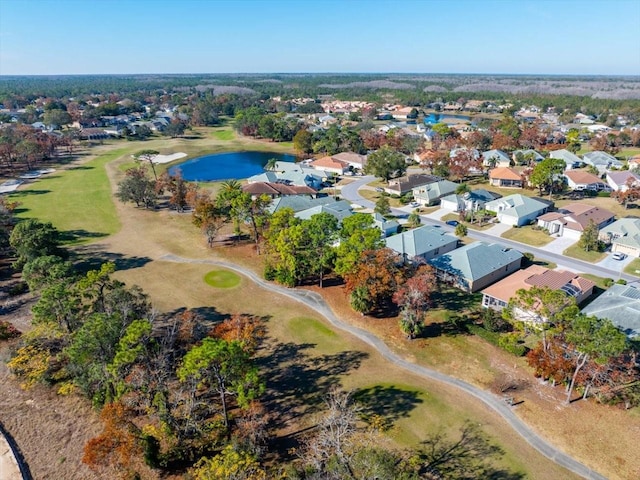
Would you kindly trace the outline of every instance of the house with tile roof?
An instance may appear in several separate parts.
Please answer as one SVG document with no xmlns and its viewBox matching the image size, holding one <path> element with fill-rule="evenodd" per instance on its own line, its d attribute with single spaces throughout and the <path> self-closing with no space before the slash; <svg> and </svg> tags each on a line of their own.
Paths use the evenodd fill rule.
<svg viewBox="0 0 640 480">
<path fill-rule="evenodd" d="M 581 310 L 583 314 L 600 318 L 608 319 L 630 338 L 640 338 L 640 290 L 636 286 L 615 284 Z"/>
<path fill-rule="evenodd" d="M 514 169 L 507 167 L 497 167 L 489 171 L 489 181 L 490 185 L 503 188 L 523 188 L 523 182 L 522 175 Z"/>
<path fill-rule="evenodd" d="M 457 248 L 459 241 L 457 237 L 451 235 L 441 228 L 437 226 L 429 225 L 425 225 L 420 227 L 387 237 L 385 241 L 387 246 L 401 255 L 407 260 L 418 261 L 426 261 L 431 259 L 438 255 L 449 252 Z"/>
<path fill-rule="evenodd" d="M 481 154 L 482 158 L 482 162 L 485 167 L 508 167 L 512 164 L 512 160 L 510 158 L 506 153 L 501 150 L 495 149 L 491 149 L 493 150 L 486 151 Z"/>
<path fill-rule="evenodd" d="M 561 149 L 550 152 L 550 158 L 560 159 L 565 162 L 565 170 L 569 170 L 578 168 L 582 165 L 582 160 L 576 155 L 569 151 L 565 149 Z"/>
<path fill-rule="evenodd" d="M 600 239 L 605 242 L 611 245 L 611 251 L 614 253 L 622 253 L 634 257 L 640 257 L 640 219 L 636 218 L 621 218 L 600 230 Z"/>
<path fill-rule="evenodd" d="M 303 195 L 316 196 L 317 194 L 316 190 L 306 186 L 289 185 L 284 183 L 276 182 L 254 182 L 242 186 L 242 191 L 250 194 L 254 199 L 262 195 L 266 195 L 272 198 L 290 195 Z"/>
<path fill-rule="evenodd" d="M 519 194 L 515 194 L 485 203 L 485 209 L 496 214 L 497 220 L 501 223 L 513 226 L 521 226 L 529 224 L 539 216 L 545 213 L 551 206 L 549 202 Z"/>
<path fill-rule="evenodd" d="M 363 155 L 352 152 L 342 152 L 331 156 L 332 159 L 342 162 L 346 162 L 350 167 L 362 170 L 366 165 L 367 155 Z"/>
<path fill-rule="evenodd" d="M 587 204 L 577 203 L 574 203 L 564 206 L 553 212 L 549 212 L 537 218 L 537 224 L 548 231 L 551 236 L 572 238 L 578 240 L 592 220 L 600 230 L 613 222 L 615 218 L 614 212 Z"/>
<path fill-rule="evenodd" d="M 583 170 L 570 170 L 563 173 L 567 180 L 568 187 L 573 190 L 578 191 L 582 191 L 586 190 L 593 191 L 610 191 L 610 188 L 608 184 L 597 176 Z"/>
<path fill-rule="evenodd" d="M 533 265 L 525 269 L 520 270 L 510 275 L 482 290 L 483 298 L 482 303 L 483 307 L 501 311 L 506 307 L 510 299 L 514 298 L 521 289 L 528 290 L 534 287 L 546 287 L 552 290 L 560 290 L 569 296 L 575 298 L 578 305 L 592 295 L 596 283 L 573 272 L 561 270 L 551 270 L 538 265 Z M 537 311 L 514 311 L 514 315 L 517 320 L 538 324 L 546 321 Z"/>
<path fill-rule="evenodd" d="M 321 170 L 339 175 L 343 175 L 345 172 L 349 170 L 349 163 L 341 160 L 337 160 L 330 156 L 326 156 L 309 163 L 311 167 L 317 170 Z"/>
<path fill-rule="evenodd" d="M 488 244 L 484 242 L 474 242 L 474 243 L 458 248 L 450 252 L 436 257 L 427 262 L 435 268 L 438 278 L 455 286 L 467 292 L 472 293 L 480 290 L 507 276 L 520 269 L 523 257 L 521 253 L 498 244 Z"/>
<path fill-rule="evenodd" d="M 591 151 L 583 155 L 583 160 L 585 164 L 595 167 L 601 175 L 613 169 L 619 169 L 623 167 L 623 162 L 606 152 L 600 151 Z"/>
<path fill-rule="evenodd" d="M 440 202 L 441 208 L 455 212 L 464 211 L 475 211 L 484 209 L 487 202 L 494 200 L 501 197 L 499 194 L 482 189 L 476 189 L 459 195 L 454 194 L 443 197 Z"/>
<path fill-rule="evenodd" d="M 607 183 L 613 191 L 620 191 L 624 192 L 628 190 L 630 186 L 635 185 L 637 186 L 640 185 L 640 175 L 634 171 L 628 170 L 621 171 L 613 171 L 607 173 L 606 178 Z"/>
</svg>

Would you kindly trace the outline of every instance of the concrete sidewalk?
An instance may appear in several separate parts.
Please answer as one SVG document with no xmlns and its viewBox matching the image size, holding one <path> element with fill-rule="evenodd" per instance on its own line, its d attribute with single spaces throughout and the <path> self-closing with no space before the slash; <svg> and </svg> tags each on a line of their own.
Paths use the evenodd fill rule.
<svg viewBox="0 0 640 480">
<path fill-rule="evenodd" d="M 0 480 L 22 480 L 22 476 L 16 459 L 5 436 L 0 433 Z"/>
</svg>

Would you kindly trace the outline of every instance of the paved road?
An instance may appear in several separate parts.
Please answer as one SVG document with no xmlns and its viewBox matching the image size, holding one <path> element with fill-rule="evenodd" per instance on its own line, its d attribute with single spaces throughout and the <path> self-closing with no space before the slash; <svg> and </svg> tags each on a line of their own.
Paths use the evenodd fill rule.
<svg viewBox="0 0 640 480">
<path fill-rule="evenodd" d="M 630 282 L 640 282 L 640 278 L 621 272 L 622 263 L 619 270 L 607 268 L 607 264 L 601 265 L 596 265 L 575 259 L 541 248 L 534 247 L 518 242 L 493 235 L 486 231 L 478 231 L 468 228 L 468 236 L 473 239 L 492 243 L 498 242 L 508 247 L 516 249 L 522 253 L 531 252 L 535 257 L 548 260 L 573 271 L 595 275 L 600 277 L 617 279 L 622 278 Z M 375 207 L 375 203 L 364 198 L 358 193 L 358 189 L 376 179 L 372 176 L 364 176 L 353 182 L 342 187 L 341 194 L 343 198 L 353 203 L 370 208 Z M 422 215 L 423 223 L 441 226 L 451 232 L 455 230 L 444 222 Z M 406 211 L 392 208 L 393 214 L 406 215 Z"/>
<path fill-rule="evenodd" d="M 247 277 L 264 289 L 288 297 L 313 309 L 324 317 L 335 327 L 351 334 L 374 348 L 386 359 L 396 365 L 419 376 L 446 384 L 463 391 L 481 401 L 498 414 L 522 437 L 534 448 L 549 459 L 586 479 L 595 480 L 606 480 L 606 478 L 559 450 L 537 434 L 515 415 L 513 408 L 509 406 L 500 398 L 463 381 L 420 365 L 409 362 L 392 352 L 382 340 L 372 333 L 344 322 L 337 317 L 319 294 L 307 290 L 286 288 L 276 284 L 268 283 L 251 271 L 233 263 L 204 259 L 187 259 L 173 255 L 164 255 L 160 260 L 184 263 L 192 263 L 216 265 L 235 271 Z"/>
</svg>

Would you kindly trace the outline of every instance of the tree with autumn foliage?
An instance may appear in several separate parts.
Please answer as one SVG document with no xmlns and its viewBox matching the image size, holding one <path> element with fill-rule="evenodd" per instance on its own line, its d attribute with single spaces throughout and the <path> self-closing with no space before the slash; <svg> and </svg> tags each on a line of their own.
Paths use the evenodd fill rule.
<svg viewBox="0 0 640 480">
<path fill-rule="evenodd" d="M 179 170 L 173 174 L 166 172 L 162 174 L 156 183 L 156 192 L 160 194 L 166 191 L 170 193 L 170 197 L 168 202 L 170 206 L 179 212 L 183 212 L 189 205 L 190 191 L 197 189 L 197 184 L 185 181 L 182 176 L 181 172 Z"/>
<path fill-rule="evenodd" d="M 449 164 L 450 175 L 457 180 L 462 180 L 468 177 L 473 173 L 480 172 L 482 169 L 482 157 L 474 150 L 466 148 L 461 148 L 456 150 L 454 155 Z"/>
<path fill-rule="evenodd" d="M 424 323 L 426 309 L 431 305 L 431 297 L 437 288 L 437 281 L 434 270 L 431 266 L 425 265 L 420 265 L 412 276 L 397 289 L 393 296 L 393 301 L 401 308 L 399 325 L 401 329 L 411 340 L 421 333 Z"/>
<path fill-rule="evenodd" d="M 352 307 L 357 311 L 363 314 L 382 309 L 389 305 L 395 292 L 400 284 L 405 280 L 405 273 L 402 262 L 397 253 L 387 247 L 376 250 L 368 250 L 361 253 L 360 261 L 352 272 L 345 274 L 346 291 L 350 298 Z"/>
<path fill-rule="evenodd" d="M 266 328 L 263 320 L 255 316 L 239 314 L 233 314 L 231 317 L 216 325 L 210 335 L 210 336 L 227 341 L 238 341 L 248 353 L 254 353 L 260 343 L 266 335 Z"/>
<path fill-rule="evenodd" d="M 611 198 L 615 199 L 618 203 L 622 205 L 627 209 L 629 204 L 637 202 L 640 198 L 640 182 L 639 182 L 633 178 L 628 179 L 626 184 L 626 188 L 617 190 L 611 193 Z"/>
</svg>

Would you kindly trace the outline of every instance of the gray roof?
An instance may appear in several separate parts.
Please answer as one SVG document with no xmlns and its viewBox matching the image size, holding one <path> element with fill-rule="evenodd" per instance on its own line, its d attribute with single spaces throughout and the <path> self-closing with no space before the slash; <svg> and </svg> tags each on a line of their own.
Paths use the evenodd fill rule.
<svg viewBox="0 0 640 480">
<path fill-rule="evenodd" d="M 396 232 L 400 225 L 396 220 L 388 220 L 382 215 L 378 213 L 374 213 L 373 216 L 374 220 L 374 224 L 384 232 L 395 228 Z"/>
<path fill-rule="evenodd" d="M 493 150 L 486 151 L 482 153 L 482 158 L 483 156 L 484 161 L 488 161 L 489 159 L 494 158 L 499 161 L 510 163 L 510 159 L 511 160 L 507 154 L 501 150 L 495 149 L 491 149 Z"/>
<path fill-rule="evenodd" d="M 513 158 L 517 158 L 518 154 L 522 154 L 524 156 L 531 154 L 534 158 L 536 161 L 540 161 L 544 159 L 544 158 L 540 153 L 535 150 L 531 149 L 522 149 L 520 150 L 515 150 L 513 153 Z"/>
<path fill-rule="evenodd" d="M 438 256 L 428 262 L 436 268 L 466 279 L 471 283 L 488 275 L 495 271 L 503 268 L 524 257 L 519 251 L 507 248 L 498 244 L 488 244 L 484 242 L 474 242 L 474 243 L 464 246 L 445 254 Z"/>
<path fill-rule="evenodd" d="M 529 215 L 546 209 L 549 205 L 543 202 L 521 194 L 515 194 L 485 203 L 485 208 L 490 211 L 494 212 L 498 212 L 501 205 L 504 209 L 500 212 L 504 215 L 511 216 L 518 218 L 525 217 Z"/>
<path fill-rule="evenodd" d="M 636 248 L 640 248 L 640 219 L 634 218 L 622 218 L 604 227 L 600 231 L 600 235 L 603 236 L 610 234 L 614 237 L 618 237 L 611 242 Z"/>
<path fill-rule="evenodd" d="M 299 212 L 313 207 L 335 203 L 336 203 L 336 199 L 328 196 L 315 198 L 308 196 L 291 195 L 275 198 L 269 207 L 270 213 L 273 213 L 284 208 L 290 208 L 295 212 Z"/>
<path fill-rule="evenodd" d="M 271 183 L 275 183 L 278 179 L 278 175 L 274 172 L 268 171 L 249 177 L 247 180 L 248 183 L 266 182 Z"/>
<path fill-rule="evenodd" d="M 600 165 L 607 166 L 612 166 L 618 168 L 622 167 L 623 163 L 621 162 L 613 156 L 605 152 L 601 151 L 593 151 L 584 154 L 583 156 L 584 162 L 590 165 L 596 166 Z"/>
<path fill-rule="evenodd" d="M 550 153 L 550 158 L 563 159 L 567 165 L 572 165 L 575 163 L 581 163 L 582 161 L 580 158 L 571 152 L 565 149 L 561 149 L 559 150 L 555 150 Z"/>
<path fill-rule="evenodd" d="M 640 336 L 640 290 L 633 286 L 615 284 L 594 300 L 586 307 L 582 310 L 582 313 L 600 318 L 606 318 L 610 320 L 626 334 L 630 337 L 636 337 Z"/>
<path fill-rule="evenodd" d="M 429 225 L 425 225 L 420 227 L 386 238 L 386 246 L 401 254 L 406 254 L 411 257 L 419 256 L 438 248 L 454 243 L 457 245 L 458 239 L 439 227 Z"/>
<path fill-rule="evenodd" d="M 327 213 L 332 215 L 341 223 L 343 219 L 352 215 L 353 214 L 351 206 L 349 202 L 343 200 L 328 204 L 319 205 L 297 212 L 294 216 L 303 220 L 309 219 L 314 215 L 322 213 Z"/>
<path fill-rule="evenodd" d="M 425 185 L 416 186 L 412 189 L 414 198 L 422 198 L 426 199 L 430 202 L 449 194 L 455 192 L 459 185 L 448 180 L 439 180 L 439 181 Z M 424 192 L 418 192 L 424 189 Z"/>
</svg>

